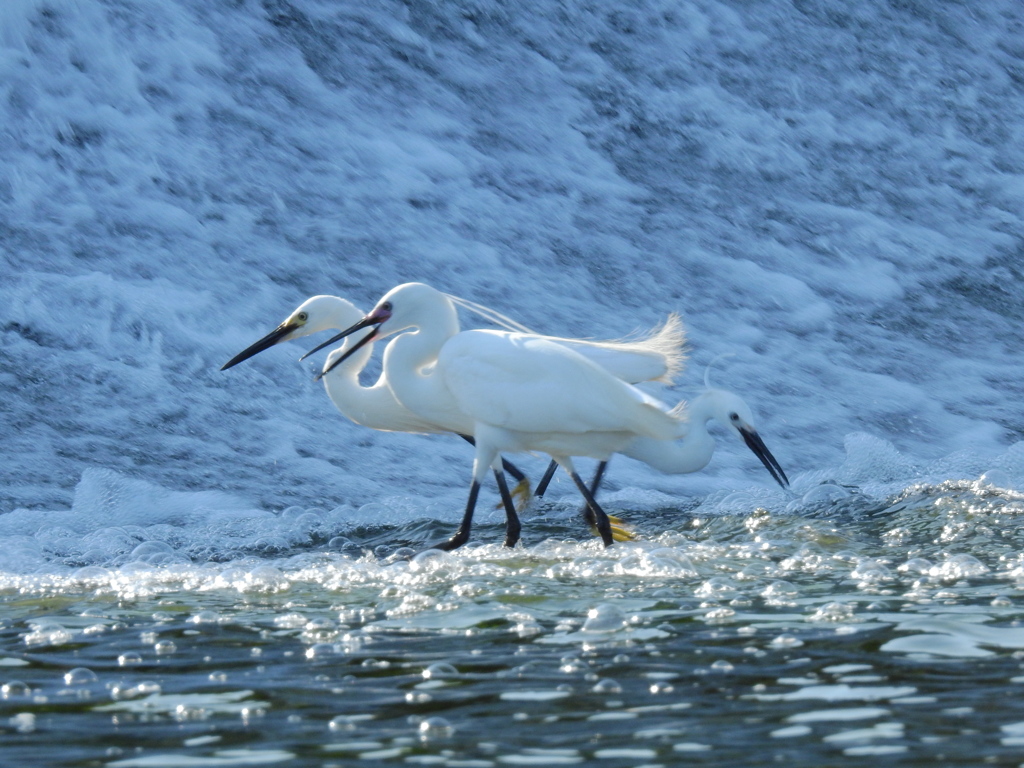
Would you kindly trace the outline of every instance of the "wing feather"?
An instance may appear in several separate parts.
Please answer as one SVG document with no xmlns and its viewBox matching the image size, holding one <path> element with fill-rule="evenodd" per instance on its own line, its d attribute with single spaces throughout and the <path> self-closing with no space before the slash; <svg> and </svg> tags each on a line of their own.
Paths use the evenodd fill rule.
<svg viewBox="0 0 1024 768">
<path fill-rule="evenodd" d="M 678 421 L 660 407 L 657 402 L 614 376 L 590 359 L 555 341 L 532 335 L 486 330 L 461 332 L 445 344 L 438 361 L 446 385 L 463 412 L 480 422 L 520 432 L 607 432 L 630 431 L 659 438 L 672 437 Z"/>
</svg>

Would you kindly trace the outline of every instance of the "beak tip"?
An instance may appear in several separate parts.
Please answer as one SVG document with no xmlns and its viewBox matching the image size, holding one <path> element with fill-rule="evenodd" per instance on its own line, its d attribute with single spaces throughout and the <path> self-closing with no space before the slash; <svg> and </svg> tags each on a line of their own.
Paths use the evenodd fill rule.
<svg viewBox="0 0 1024 768">
<path fill-rule="evenodd" d="M 756 431 L 752 429 L 746 430 L 741 429 L 740 433 L 747 445 L 755 454 L 764 466 L 780 486 L 785 490 L 789 490 L 789 483 L 788 478 L 775 458 L 768 449 Z"/>
</svg>

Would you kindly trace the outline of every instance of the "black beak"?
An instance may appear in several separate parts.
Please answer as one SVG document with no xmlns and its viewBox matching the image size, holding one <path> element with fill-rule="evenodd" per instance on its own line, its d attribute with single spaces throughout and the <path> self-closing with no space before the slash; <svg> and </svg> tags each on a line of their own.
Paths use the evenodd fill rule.
<svg viewBox="0 0 1024 768">
<path fill-rule="evenodd" d="M 235 356 L 222 366 L 220 370 L 225 370 L 234 366 L 241 362 L 275 345 L 284 339 L 286 335 L 295 330 L 299 326 L 289 323 L 283 323 L 270 333 Z"/>
<path fill-rule="evenodd" d="M 320 350 L 333 344 L 361 329 L 366 327 L 379 325 L 381 321 L 370 316 L 366 316 L 355 324 L 347 329 L 339 333 L 305 353 L 298 359 L 301 361 Z M 373 337 L 373 334 L 368 335 Z"/>
<path fill-rule="evenodd" d="M 327 367 L 314 377 L 314 380 L 318 380 L 376 337 L 376 330 L 388 317 L 379 317 L 372 313 L 352 326 L 310 350 L 300 357 L 300 362 L 316 352 L 335 343 L 360 330 L 372 326 L 374 330 L 361 339 L 342 355 L 335 360 Z"/>
<path fill-rule="evenodd" d="M 775 480 L 784 489 L 788 489 L 789 483 L 787 476 L 777 461 L 768 449 L 759 435 L 755 430 L 747 428 L 739 428 L 740 433 L 746 444 L 755 454 Z"/>
<path fill-rule="evenodd" d="M 376 338 L 376 327 L 374 330 L 368 333 L 344 353 L 314 376 L 314 381 L 318 381 L 325 375 L 342 363 L 362 347 L 372 341 Z M 310 351 L 309 355 L 326 345 L 320 345 L 322 346 Z M 336 336 L 332 341 L 338 340 Z"/>
</svg>

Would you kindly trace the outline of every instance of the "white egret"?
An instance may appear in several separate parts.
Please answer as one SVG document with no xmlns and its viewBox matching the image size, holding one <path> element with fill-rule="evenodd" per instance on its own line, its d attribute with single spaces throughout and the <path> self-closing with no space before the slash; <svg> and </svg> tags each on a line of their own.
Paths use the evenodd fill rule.
<svg viewBox="0 0 1024 768">
<path fill-rule="evenodd" d="M 474 330 L 460 332 L 455 307 L 449 297 L 422 283 L 407 283 L 390 290 L 367 316 L 320 347 L 370 326 L 375 330 L 323 369 L 324 375 L 369 341 L 400 333 L 386 348 L 383 365 L 388 384 L 400 402 L 416 414 L 431 421 L 471 423 L 476 445 L 472 482 L 463 519 L 457 532 L 439 548 L 453 550 L 468 540 L 480 483 L 489 466 L 500 473 L 500 454 L 505 451 L 541 451 L 550 454 L 570 475 L 587 502 L 606 547 L 614 541 L 609 520 L 575 470 L 571 457 L 586 456 L 604 460 L 639 436 L 663 441 L 683 435 L 682 413 L 671 411 L 560 340 L 506 331 Z"/>
<path fill-rule="evenodd" d="M 788 488 L 789 482 L 784 471 L 766 446 L 753 424 L 754 419 L 749 406 L 741 397 L 727 390 L 709 388 L 685 406 L 689 417 L 687 434 L 681 439 L 670 441 L 657 441 L 644 437 L 636 438 L 618 452 L 643 462 L 660 472 L 667 474 L 679 474 L 696 472 L 707 466 L 717 445 L 708 430 L 708 422 L 715 420 L 742 439 L 783 489 Z"/>
<path fill-rule="evenodd" d="M 711 387 L 708 372 L 705 376 L 705 390 L 693 400 L 686 404 L 687 420 L 685 437 L 668 441 L 653 440 L 647 437 L 637 437 L 617 452 L 645 463 L 663 474 L 685 474 L 699 471 L 709 464 L 717 443 L 708 430 L 709 421 L 718 421 L 730 432 L 740 437 L 766 468 L 776 482 L 784 489 L 789 488 L 789 481 L 783 469 L 767 447 L 754 426 L 754 418 L 748 404 L 738 395 L 729 391 Z M 608 463 L 603 461 L 598 467 L 590 487 L 591 493 L 596 494 Z M 544 496 L 551 474 L 546 474 L 535 491 L 535 497 Z"/>
<path fill-rule="evenodd" d="M 373 386 L 362 386 L 358 377 L 372 354 L 373 345 L 360 339 L 346 339 L 343 346 L 333 351 L 328 359 L 328 366 L 343 356 L 348 358 L 322 379 L 328 395 L 337 409 L 354 423 L 376 430 L 428 434 L 455 432 L 472 444 L 475 440 L 466 434 L 467 422 L 442 424 L 419 417 L 400 403 L 391 391 L 383 373 Z M 364 313 L 348 301 L 336 296 L 322 295 L 310 298 L 293 311 L 278 327 L 224 364 L 220 370 L 225 370 L 281 342 L 297 339 L 326 330 L 338 330 L 346 328 L 363 317 Z M 520 525 L 513 501 L 503 475 L 499 474 L 497 480 L 506 514 L 506 544 L 512 547 L 518 538 Z M 529 493 L 525 475 L 511 463 L 505 463 L 505 468 Z"/>
</svg>

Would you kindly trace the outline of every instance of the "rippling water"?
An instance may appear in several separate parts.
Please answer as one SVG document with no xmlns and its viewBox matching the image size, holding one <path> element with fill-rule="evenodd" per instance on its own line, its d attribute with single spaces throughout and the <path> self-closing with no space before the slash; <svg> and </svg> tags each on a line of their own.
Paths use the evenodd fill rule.
<svg viewBox="0 0 1024 768">
<path fill-rule="evenodd" d="M 1023 495 L 976 481 L 914 486 L 881 500 L 838 485 L 821 485 L 792 509 L 704 517 L 705 506 L 633 517 L 639 540 L 603 550 L 570 515 L 542 505 L 525 522 L 533 545 L 513 551 L 478 543 L 450 555 L 434 551 L 402 558 L 448 531 L 435 520 L 377 530 L 366 528 L 270 557 L 194 562 L 153 540 L 127 563 L 3 576 L 0 633 L 0 702 L 5 761 L 13 765 L 112 766 L 351 765 L 383 763 L 452 766 L 596 764 L 611 766 L 784 764 L 815 767 L 882 756 L 895 764 L 1018 765 L 1024 752 L 1024 635 L 1020 609 L 1024 566 Z M 500 540 L 500 529 L 492 523 L 476 530 L 476 542 Z"/>
</svg>

